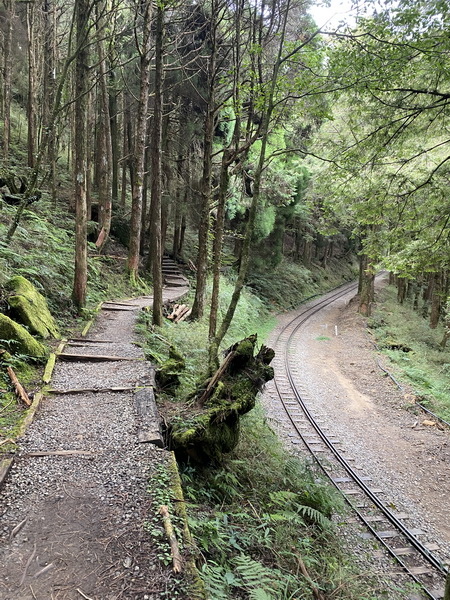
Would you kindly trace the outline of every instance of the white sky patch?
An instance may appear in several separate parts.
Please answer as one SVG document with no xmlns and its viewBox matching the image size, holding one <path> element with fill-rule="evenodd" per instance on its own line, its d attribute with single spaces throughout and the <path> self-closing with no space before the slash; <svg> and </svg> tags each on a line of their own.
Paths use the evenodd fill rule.
<svg viewBox="0 0 450 600">
<path fill-rule="evenodd" d="M 355 6 L 355 3 L 350 0 L 331 0 L 328 6 L 320 3 L 320 0 L 316 0 L 317 4 L 310 7 L 308 11 L 314 19 L 318 27 L 323 30 L 334 31 L 343 23 L 350 26 L 354 25 L 356 21 L 356 15 L 362 11 Z"/>
</svg>

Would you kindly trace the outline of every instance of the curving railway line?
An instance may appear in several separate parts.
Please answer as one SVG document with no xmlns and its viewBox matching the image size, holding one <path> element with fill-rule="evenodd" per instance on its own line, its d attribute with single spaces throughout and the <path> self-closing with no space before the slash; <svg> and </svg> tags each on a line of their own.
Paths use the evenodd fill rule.
<svg viewBox="0 0 450 600">
<path fill-rule="evenodd" d="M 350 282 L 302 308 L 291 321 L 284 326 L 273 344 L 276 354 L 273 364 L 275 372 L 274 386 L 281 405 L 292 426 L 297 438 L 293 443 L 303 443 L 316 462 L 332 483 L 342 494 L 356 516 L 357 520 L 367 529 L 368 536 L 376 539 L 381 546 L 393 557 L 400 567 L 420 588 L 422 597 L 439 600 L 444 597 L 445 579 L 447 572 L 437 545 L 423 543 L 418 537 L 422 532 L 405 524 L 408 516 L 394 510 L 379 497 L 383 490 L 371 488 L 369 477 L 364 477 L 352 466 L 351 461 L 339 448 L 339 441 L 327 433 L 327 428 L 317 414 L 301 381 L 299 366 L 293 359 L 295 346 L 301 342 L 302 326 L 315 314 L 335 301 L 356 290 L 356 284 Z"/>
</svg>

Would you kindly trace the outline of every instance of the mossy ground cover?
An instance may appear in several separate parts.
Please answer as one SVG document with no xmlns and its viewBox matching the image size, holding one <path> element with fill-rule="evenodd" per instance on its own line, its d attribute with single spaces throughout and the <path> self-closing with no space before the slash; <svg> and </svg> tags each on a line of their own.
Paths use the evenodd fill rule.
<svg viewBox="0 0 450 600">
<path fill-rule="evenodd" d="M 443 330 L 441 326 L 434 330 L 429 328 L 428 320 L 413 308 L 412 303 L 407 299 L 402 305 L 396 301 L 396 290 L 393 286 L 389 286 L 379 293 L 375 313 L 368 323 L 375 337 L 377 344 L 390 359 L 394 374 L 400 383 L 407 383 L 412 387 L 418 400 L 444 419 L 450 422 L 450 348 L 443 350 L 440 345 L 443 335 Z"/>
</svg>

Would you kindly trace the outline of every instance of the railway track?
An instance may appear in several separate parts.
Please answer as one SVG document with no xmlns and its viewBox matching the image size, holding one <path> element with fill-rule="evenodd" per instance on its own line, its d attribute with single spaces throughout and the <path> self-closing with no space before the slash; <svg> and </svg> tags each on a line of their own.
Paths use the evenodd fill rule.
<svg viewBox="0 0 450 600">
<path fill-rule="evenodd" d="M 305 388 L 300 384 L 301 376 L 298 365 L 293 359 L 293 350 L 300 340 L 302 326 L 314 315 L 328 305 L 356 290 L 356 284 L 346 284 L 304 307 L 280 332 L 273 346 L 277 354 L 273 364 L 275 371 L 275 389 L 286 415 L 294 430 L 294 443 L 303 443 L 321 469 L 344 497 L 359 521 L 367 530 L 366 536 L 377 540 L 380 546 L 393 557 L 403 573 L 407 574 L 420 588 L 421 597 L 439 600 L 444 597 L 445 579 L 447 572 L 442 559 L 438 554 L 439 548 L 436 544 L 423 543 L 418 537 L 424 532 L 407 526 L 408 515 L 393 510 L 386 501 L 381 499 L 382 490 L 371 487 L 371 479 L 360 474 L 351 464 L 352 460 L 339 449 L 339 441 L 327 433 L 327 427 L 316 413 Z"/>
</svg>

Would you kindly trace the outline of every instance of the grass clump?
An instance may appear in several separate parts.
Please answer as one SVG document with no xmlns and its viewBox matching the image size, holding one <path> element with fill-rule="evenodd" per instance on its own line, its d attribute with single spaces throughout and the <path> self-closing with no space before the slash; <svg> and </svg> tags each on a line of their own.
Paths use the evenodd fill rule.
<svg viewBox="0 0 450 600">
<path fill-rule="evenodd" d="M 440 345 L 443 335 L 443 328 L 430 329 L 427 320 L 413 308 L 411 301 L 407 300 L 402 304 L 398 304 L 396 300 L 396 289 L 392 286 L 388 286 L 380 292 L 375 313 L 369 324 L 380 348 L 389 357 L 398 380 L 412 387 L 418 400 L 434 412 L 446 420 L 450 421 L 450 351 L 447 347 L 444 351 Z"/>
</svg>

